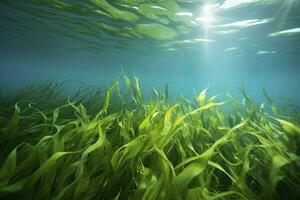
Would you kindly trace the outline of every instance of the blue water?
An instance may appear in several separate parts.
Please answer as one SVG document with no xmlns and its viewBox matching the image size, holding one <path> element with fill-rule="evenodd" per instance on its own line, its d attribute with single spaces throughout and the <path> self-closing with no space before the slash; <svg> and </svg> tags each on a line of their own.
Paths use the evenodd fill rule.
<svg viewBox="0 0 300 200">
<path fill-rule="evenodd" d="M 68 8 L 58 8 L 45 1 L 44 5 L 38 1 L 13 1 L 1 0 L 0 8 L 0 86 L 3 91 L 8 93 L 30 84 L 37 84 L 52 80 L 62 81 L 69 80 L 78 80 L 87 85 L 99 85 L 109 83 L 118 77 L 122 69 L 129 75 L 135 75 L 140 79 L 144 93 L 149 92 L 153 87 L 163 89 L 166 83 L 169 82 L 171 95 L 176 96 L 183 94 L 188 96 L 200 91 L 209 85 L 208 93 L 212 94 L 229 92 L 237 95 L 242 84 L 246 86 L 253 97 L 263 101 L 262 92 L 263 87 L 274 97 L 281 99 L 292 99 L 294 103 L 300 105 L 300 4 L 298 0 L 272 1 L 239 1 L 235 0 L 219 1 L 194 1 L 195 3 L 177 4 L 184 9 L 177 16 L 197 18 L 201 17 L 201 8 L 207 5 L 215 5 L 208 15 L 214 19 L 205 24 L 193 25 L 189 33 L 166 39 L 156 39 L 144 34 L 129 38 L 114 34 L 100 28 L 95 28 L 94 23 L 105 23 L 117 28 L 123 26 L 134 27 L 140 23 L 161 23 L 140 15 L 140 20 L 130 24 L 119 19 L 109 19 L 104 16 L 97 18 L 87 10 L 80 12 L 72 12 L 80 7 L 89 8 L 86 4 L 94 1 L 56 1 L 67 3 Z M 169 20 L 168 28 L 181 24 L 188 27 L 185 23 Z M 153 3 L 153 9 L 166 9 L 156 1 L 148 1 Z M 113 1 L 106 2 L 122 10 L 137 12 L 120 6 L 116 6 Z M 133 3 L 128 5 L 134 7 Z"/>
</svg>

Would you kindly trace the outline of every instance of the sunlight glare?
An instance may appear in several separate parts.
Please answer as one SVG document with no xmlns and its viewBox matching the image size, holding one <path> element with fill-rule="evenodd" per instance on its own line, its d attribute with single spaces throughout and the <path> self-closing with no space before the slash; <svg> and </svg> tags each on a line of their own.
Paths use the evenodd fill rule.
<svg viewBox="0 0 300 200">
<path fill-rule="evenodd" d="M 212 22 L 214 21 L 213 10 L 214 6 L 207 4 L 203 6 L 202 11 L 202 16 L 198 17 L 196 20 L 200 22 L 201 22 L 205 29 L 207 29 Z"/>
</svg>

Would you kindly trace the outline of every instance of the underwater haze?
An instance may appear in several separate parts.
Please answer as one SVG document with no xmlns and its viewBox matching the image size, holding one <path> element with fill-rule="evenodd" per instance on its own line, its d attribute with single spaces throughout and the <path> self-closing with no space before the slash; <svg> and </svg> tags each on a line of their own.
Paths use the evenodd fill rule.
<svg viewBox="0 0 300 200">
<path fill-rule="evenodd" d="M 0 72 L 2 89 L 11 90 L 21 87 L 30 83 L 39 83 L 51 80 L 79 80 L 87 84 L 109 83 L 119 74 L 122 68 L 129 74 L 135 73 L 141 80 L 142 84 L 148 89 L 152 87 L 163 87 L 168 81 L 173 95 L 184 94 L 188 95 L 193 90 L 198 91 L 210 84 L 210 91 L 219 93 L 226 91 L 236 92 L 243 82 L 254 95 L 261 96 L 261 89 L 265 88 L 274 95 L 293 99 L 296 103 L 300 101 L 299 85 L 300 41 L 300 6 L 298 0 L 268 0 L 186 1 L 144 1 L 140 0 L 128 1 L 123 0 L 111 1 L 94 0 L 88 1 L 25 1 L 17 0 L 9 1 L 3 0 L 0 5 L 1 21 L 1 30 L 0 34 L 1 46 Z"/>
<path fill-rule="evenodd" d="M 168 200 L 260 199 L 300 199 L 300 88 L 300 0 L 0 0 L 0 149 L 0 199 L 43 199 Z"/>
</svg>

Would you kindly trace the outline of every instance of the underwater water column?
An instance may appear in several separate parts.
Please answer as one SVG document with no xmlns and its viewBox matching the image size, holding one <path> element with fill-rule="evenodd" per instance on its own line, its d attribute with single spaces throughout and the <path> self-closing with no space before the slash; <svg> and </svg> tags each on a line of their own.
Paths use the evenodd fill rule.
<svg viewBox="0 0 300 200">
<path fill-rule="evenodd" d="M 71 1 L 67 0 L 39 1 L 1 0 L 0 8 L 0 199 L 9 200 L 19 199 L 70 200 L 196 200 L 230 199 L 257 200 L 298 200 L 300 196 L 300 74 L 300 30 L 300 0 L 246 0 L 216 0 L 206 1 L 176 0 L 161 1 L 153 0 L 85 0 Z"/>
</svg>

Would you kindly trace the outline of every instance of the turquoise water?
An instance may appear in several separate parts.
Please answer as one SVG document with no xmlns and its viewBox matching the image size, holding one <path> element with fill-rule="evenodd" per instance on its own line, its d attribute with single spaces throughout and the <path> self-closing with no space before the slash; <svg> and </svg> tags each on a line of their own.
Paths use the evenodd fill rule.
<svg viewBox="0 0 300 200">
<path fill-rule="evenodd" d="M 237 93 L 241 84 L 245 84 L 253 96 L 260 97 L 262 88 L 266 88 L 273 96 L 292 99 L 298 104 L 300 100 L 299 92 L 300 82 L 299 76 L 300 50 L 300 17 L 299 13 L 300 5 L 298 0 L 261 0 L 191 1 L 162 1 L 158 0 L 148 1 L 139 0 L 129 1 L 124 0 L 108 1 L 97 0 L 83 1 L 69 1 L 65 0 L 47 1 L 30 0 L 24 1 L 12 0 L 1 0 L 0 5 L 0 22 L 1 28 L 0 37 L 1 65 L 0 82 L 3 91 L 11 91 L 31 83 L 39 83 L 50 80 L 79 80 L 88 85 L 95 85 L 112 81 L 120 74 L 121 68 L 130 75 L 134 74 L 141 79 L 141 83 L 146 91 L 152 87 L 161 88 L 168 82 L 173 95 L 183 94 L 190 95 L 194 89 L 197 93 L 208 85 L 213 93 L 222 93 L 226 91 Z"/>
<path fill-rule="evenodd" d="M 0 0 L 0 200 L 20 199 L 31 200 L 187 200 L 300 200 L 300 194 L 300 0 L 48 0 Z"/>
</svg>

